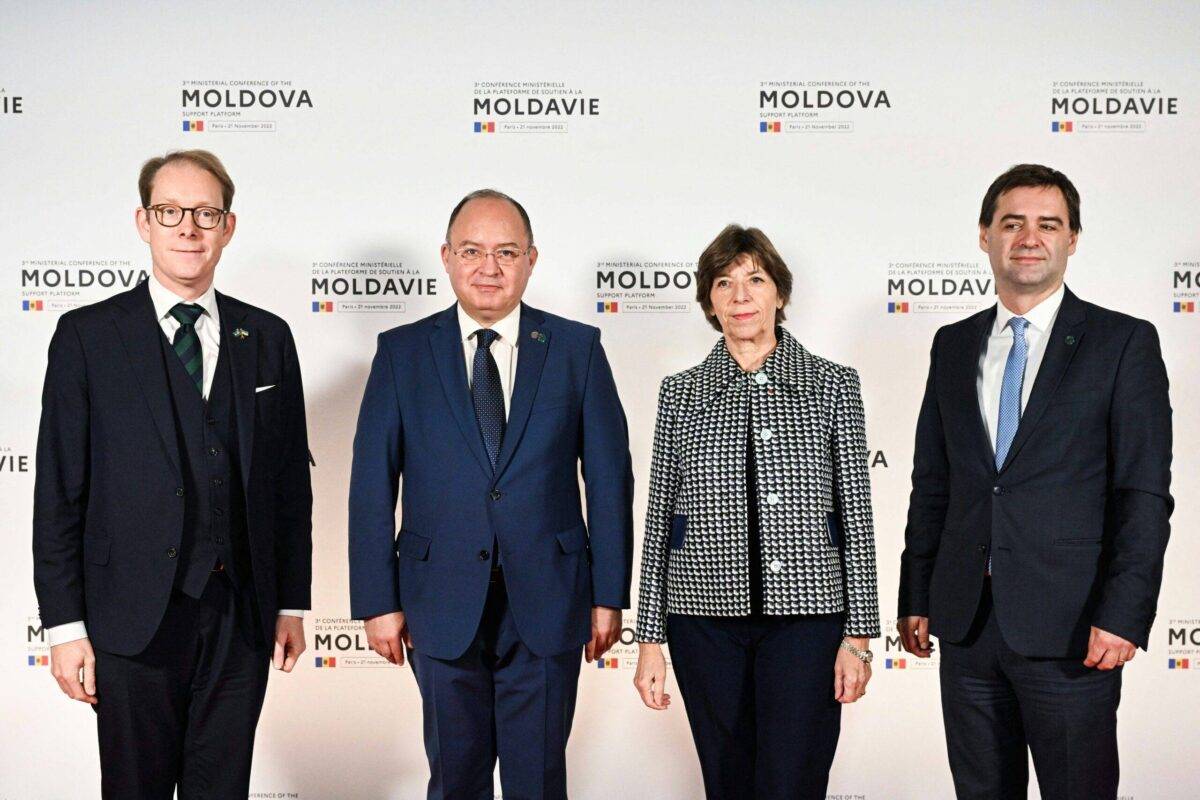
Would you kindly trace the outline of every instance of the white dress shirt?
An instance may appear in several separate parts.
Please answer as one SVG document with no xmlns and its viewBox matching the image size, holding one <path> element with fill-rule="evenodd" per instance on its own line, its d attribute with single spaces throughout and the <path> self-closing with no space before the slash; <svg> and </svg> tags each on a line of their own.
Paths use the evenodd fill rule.
<svg viewBox="0 0 1200 800">
<path fill-rule="evenodd" d="M 998 302 L 995 320 L 979 359 L 977 371 L 977 395 L 987 432 L 995 455 L 1001 392 L 1006 362 L 1013 343 L 1013 331 L 1008 321 L 1018 315 L 1009 310 L 1002 302 Z M 1027 345 L 1027 357 L 1021 396 L 1021 410 L 1023 414 L 1045 354 L 1050 332 L 1056 319 L 1065 291 L 1063 284 L 1056 291 L 1022 316 L 1028 322 L 1024 334 Z"/>
<path fill-rule="evenodd" d="M 215 297 L 215 290 L 212 285 L 198 297 L 189 301 L 178 296 L 162 285 L 152 272 L 147 283 L 157 319 L 170 344 L 181 324 L 169 313 L 177 303 L 194 303 L 205 310 L 196 321 L 196 331 L 201 343 L 203 362 L 203 384 L 202 393 L 205 400 L 209 397 L 219 355 L 220 341 L 219 311 Z M 46 638 L 50 647 L 88 637 L 84 621 L 80 620 L 45 629 Z M 280 609 L 278 613 L 282 615 L 304 617 L 304 610 Z M 266 632 L 269 637 L 273 637 L 273 632 Z"/>
<path fill-rule="evenodd" d="M 520 321 L 520 308 L 519 304 L 507 315 L 490 326 L 477 322 L 458 303 L 457 310 L 460 331 L 462 336 L 468 386 L 470 387 L 473 379 L 473 365 L 477 344 L 474 333 L 481 328 L 492 328 L 499 336 L 491 343 L 490 352 L 496 362 L 502 387 L 506 419 L 508 415 L 515 378 Z"/>
</svg>

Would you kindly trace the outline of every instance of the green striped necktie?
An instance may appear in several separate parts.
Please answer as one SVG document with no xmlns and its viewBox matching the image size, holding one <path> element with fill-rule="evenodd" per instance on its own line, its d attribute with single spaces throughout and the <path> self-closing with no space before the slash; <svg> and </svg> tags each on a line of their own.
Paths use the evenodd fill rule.
<svg viewBox="0 0 1200 800">
<path fill-rule="evenodd" d="M 205 310 L 200 305 L 179 303 L 172 308 L 169 313 L 180 325 L 174 336 L 173 347 L 199 392 L 203 395 L 203 356 L 201 344 L 194 325 Z"/>
</svg>

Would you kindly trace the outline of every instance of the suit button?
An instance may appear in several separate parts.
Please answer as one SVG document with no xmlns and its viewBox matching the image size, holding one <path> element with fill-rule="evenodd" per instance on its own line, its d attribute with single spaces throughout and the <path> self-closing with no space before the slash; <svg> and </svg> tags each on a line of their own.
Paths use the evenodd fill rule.
<svg viewBox="0 0 1200 800">
<path fill-rule="evenodd" d="M 218 517 L 222 517 L 224 513 L 222 509 L 218 508 L 214 508 L 214 515 Z"/>
<path fill-rule="evenodd" d="M 174 558 L 179 554 L 176 548 L 172 546 L 167 549 L 166 554 L 169 558 Z"/>
<path fill-rule="evenodd" d="M 214 538 L 215 543 L 219 545 L 224 545 L 225 541 L 223 537 L 218 536 Z"/>
<path fill-rule="evenodd" d="M 778 494 L 774 492 L 769 492 L 767 496 L 767 503 L 772 506 L 779 504 L 780 498 Z"/>
<path fill-rule="evenodd" d="M 763 441 L 767 441 L 771 439 L 773 435 L 772 429 L 765 428 L 760 431 L 760 437 Z"/>
<path fill-rule="evenodd" d="M 216 420 L 212 418 L 208 418 L 206 421 L 208 425 L 215 425 Z"/>
<path fill-rule="evenodd" d="M 498 490 L 494 489 L 489 492 L 489 496 L 493 501 L 497 501 L 501 498 L 501 494 Z"/>
<path fill-rule="evenodd" d="M 219 454 L 219 449 L 215 447 L 210 447 L 208 451 L 210 455 L 215 456 Z"/>
<path fill-rule="evenodd" d="M 185 496 L 185 492 L 184 488 L 180 487 L 175 490 L 175 492 L 176 496 L 181 497 Z"/>
<path fill-rule="evenodd" d="M 760 385 L 767 383 L 768 379 L 767 375 L 762 372 L 757 372 L 754 377 L 755 382 Z"/>
<path fill-rule="evenodd" d="M 218 487 L 223 485 L 223 480 L 220 478 L 213 478 L 212 481 L 213 485 Z"/>
<path fill-rule="evenodd" d="M 1002 487 L 998 486 L 994 486 L 992 491 L 994 495 L 1002 495 L 1003 491 Z"/>
<path fill-rule="evenodd" d="M 987 546 L 982 544 L 977 546 L 977 550 L 980 552 L 986 552 L 987 548 Z"/>
<path fill-rule="evenodd" d="M 485 549 L 478 552 L 478 557 L 480 561 L 488 561 L 490 557 L 490 554 L 488 550 Z"/>
<path fill-rule="evenodd" d="M 782 570 L 783 566 L 782 562 L 777 559 L 770 562 L 769 566 L 770 570 L 774 573 L 778 573 Z"/>
</svg>

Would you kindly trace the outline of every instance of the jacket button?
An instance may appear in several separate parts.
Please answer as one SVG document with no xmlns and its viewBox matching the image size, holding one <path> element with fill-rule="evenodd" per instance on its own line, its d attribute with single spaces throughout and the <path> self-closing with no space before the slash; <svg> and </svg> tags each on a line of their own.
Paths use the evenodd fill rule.
<svg viewBox="0 0 1200 800">
<path fill-rule="evenodd" d="M 774 492 L 769 492 L 767 496 L 767 503 L 772 506 L 778 504 L 780 500 L 780 498 L 778 494 Z"/>
<path fill-rule="evenodd" d="M 169 558 L 174 558 L 179 554 L 176 548 L 172 546 L 167 549 L 166 554 Z"/>
<path fill-rule="evenodd" d="M 210 447 L 208 451 L 210 455 L 215 456 L 219 454 L 219 449 L 215 447 Z"/>
<path fill-rule="evenodd" d="M 501 493 L 496 489 L 494 489 L 489 492 L 489 497 L 494 501 L 498 501 L 501 497 Z"/>
<path fill-rule="evenodd" d="M 773 435 L 772 429 L 765 428 L 760 431 L 760 437 L 763 441 L 767 441 L 771 439 Z"/>
<path fill-rule="evenodd" d="M 755 382 L 760 385 L 767 383 L 768 379 L 767 375 L 762 372 L 757 372 L 754 377 Z"/>
<path fill-rule="evenodd" d="M 223 537 L 218 536 L 214 538 L 214 542 L 219 545 L 224 545 L 225 541 Z"/>
<path fill-rule="evenodd" d="M 181 497 L 185 496 L 185 492 L 184 488 L 180 487 L 175 490 L 175 492 L 176 496 Z"/>
<path fill-rule="evenodd" d="M 770 562 L 769 566 L 770 570 L 774 573 L 778 573 L 782 570 L 783 566 L 782 562 L 777 559 Z"/>
<path fill-rule="evenodd" d="M 994 486 L 992 491 L 994 495 L 1002 495 L 1003 491 L 1002 487 L 998 486 Z"/>
<path fill-rule="evenodd" d="M 223 485 L 223 480 L 220 478 L 213 478 L 212 481 L 213 485 L 218 486 L 218 487 Z"/>
<path fill-rule="evenodd" d="M 982 544 L 977 546 L 977 550 L 980 552 L 986 552 L 987 548 L 987 546 Z"/>
<path fill-rule="evenodd" d="M 479 561 L 488 561 L 490 557 L 489 551 L 485 549 L 479 551 L 478 555 Z"/>
</svg>

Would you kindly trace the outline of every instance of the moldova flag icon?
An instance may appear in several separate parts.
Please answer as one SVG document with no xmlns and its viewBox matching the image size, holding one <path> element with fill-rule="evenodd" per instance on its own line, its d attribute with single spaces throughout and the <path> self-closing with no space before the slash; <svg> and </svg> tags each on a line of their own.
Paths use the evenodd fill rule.
<svg viewBox="0 0 1200 800">
<path fill-rule="evenodd" d="M 597 313 L 619 313 L 619 303 L 616 301 L 597 301 Z"/>
<path fill-rule="evenodd" d="M 1186 670 L 1190 668 L 1189 659 L 1169 659 L 1168 668 L 1172 670 L 1180 669 L 1182 670 Z"/>
<path fill-rule="evenodd" d="M 615 658 L 604 658 L 597 660 L 596 664 L 598 669 L 615 669 L 619 668 L 619 659 Z"/>
<path fill-rule="evenodd" d="M 184 120 L 182 124 L 182 130 L 185 132 L 204 132 L 204 120 Z"/>
<path fill-rule="evenodd" d="M 910 306 L 909 302 L 888 302 L 888 314 L 905 313 L 910 313 Z"/>
<path fill-rule="evenodd" d="M 335 668 L 337 665 L 337 661 L 336 657 L 319 657 L 315 657 L 315 668 Z"/>
<path fill-rule="evenodd" d="M 40 300 L 22 300 L 22 311 L 40 311 L 44 310 L 44 301 Z"/>
<path fill-rule="evenodd" d="M 495 133 L 495 122 L 493 121 L 484 122 L 476 121 L 474 124 L 474 133 Z"/>
<path fill-rule="evenodd" d="M 1195 301 L 1177 301 L 1173 303 L 1173 309 L 1174 313 L 1195 313 Z"/>
<path fill-rule="evenodd" d="M 40 656 L 28 655 L 28 666 L 49 666 L 49 656 Z"/>
<path fill-rule="evenodd" d="M 885 669 L 906 669 L 906 659 L 885 659 Z"/>
<path fill-rule="evenodd" d="M 1052 132 L 1059 133 L 1066 133 L 1073 132 L 1073 121 L 1052 121 L 1051 126 Z"/>
<path fill-rule="evenodd" d="M 759 130 L 760 133 L 777 133 L 781 132 L 781 122 L 777 121 L 760 121 Z"/>
<path fill-rule="evenodd" d="M 334 310 L 334 301 L 312 301 L 312 313 L 332 313 Z"/>
</svg>

